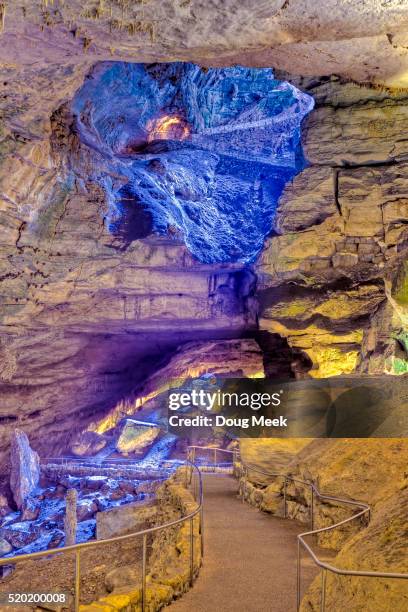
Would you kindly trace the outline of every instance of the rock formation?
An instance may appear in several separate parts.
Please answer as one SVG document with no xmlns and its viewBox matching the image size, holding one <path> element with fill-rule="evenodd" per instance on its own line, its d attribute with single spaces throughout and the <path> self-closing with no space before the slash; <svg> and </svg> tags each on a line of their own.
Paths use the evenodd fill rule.
<svg viewBox="0 0 408 612">
<path fill-rule="evenodd" d="M 23 431 L 16 429 L 13 434 L 11 442 L 10 461 L 11 466 L 10 481 L 10 486 L 13 493 L 15 503 L 19 509 L 23 508 L 25 503 L 30 495 L 38 485 L 40 474 L 39 458 L 37 453 L 31 449 L 27 435 Z"/>
<path fill-rule="evenodd" d="M 408 54 L 406 48 L 408 21 L 407 6 L 399 0 L 390 0 L 380 4 L 375 0 L 367 0 L 361 3 L 327 0 L 317 3 L 310 0 L 271 0 L 265 3 L 254 0 L 216 0 L 209 10 L 206 0 L 177 3 L 171 1 L 151 0 L 142 4 L 116 0 L 73 0 L 69 3 L 58 0 L 22 0 L 19 4 L 3 1 L 0 14 L 3 36 L 2 56 L 8 64 L 7 70 L 12 71 L 17 61 L 21 64 L 41 63 L 44 68 L 43 78 L 58 69 L 58 65 L 66 67 L 66 77 L 72 77 L 72 66 L 81 62 L 89 66 L 99 60 L 150 61 L 194 61 L 201 64 L 274 66 L 297 74 L 312 75 L 327 75 L 336 74 L 362 82 L 375 82 L 403 88 L 407 83 Z M 17 100 L 24 106 L 26 98 L 17 93 Z M 36 89 L 34 82 L 26 82 L 29 88 Z"/>
<path fill-rule="evenodd" d="M 259 5 L 223 13 L 223 36 L 215 35 L 212 18 L 201 2 L 156 23 L 155 42 L 136 15 L 140 7 L 125 7 L 122 19 L 115 3 L 33 3 L 23 3 L 24 11 L 7 2 L 2 36 L 4 128 L 1 137 L 1 301 L 0 385 L 2 394 L 0 464 L 4 473 L 9 434 L 16 425 L 28 432 L 35 448 L 48 456 L 69 448 L 71 439 L 114 410 L 118 402 L 165 364 L 183 343 L 253 336 L 263 349 L 267 373 L 327 375 L 354 371 L 401 373 L 407 371 L 405 344 L 405 197 L 407 92 L 354 84 L 350 79 L 402 86 L 405 51 L 403 44 L 406 10 L 396 1 L 370 14 L 370 3 L 339 13 L 332 3 L 324 3 L 310 30 L 310 7 L 299 1 L 284 7 L 267 6 L 261 20 Z M 275 71 L 275 75 L 315 98 L 316 108 L 303 126 L 302 143 L 308 167 L 288 184 L 280 200 L 274 232 L 253 271 L 236 264 L 199 264 L 177 237 L 149 235 L 132 241 L 124 250 L 103 222 L 109 207 L 103 190 L 94 176 L 93 153 L 86 151 L 74 129 L 70 103 L 97 61 L 172 60 L 176 58 L 200 63 L 272 65 L 292 73 Z M 247 18 L 238 38 L 241 50 L 237 55 L 235 29 L 243 10 Z M 152 11 L 168 11 L 152 0 L 144 7 L 147 24 Z M 343 77 L 293 77 L 297 70 L 303 74 L 339 74 Z M 341 53 L 341 62 L 334 67 L 331 50 Z M 260 334 L 257 327 L 257 298 L 260 302 Z M 331 25 L 333 15 L 338 17 L 335 33 Z M 189 34 L 180 45 L 179 31 Z M 190 27 L 178 30 L 177 22 Z"/>
<path fill-rule="evenodd" d="M 405 326 L 403 289 L 399 294 L 395 284 L 402 287 L 407 246 L 406 242 L 408 149 L 401 136 L 408 125 L 408 99 L 401 94 L 387 94 L 355 85 L 343 84 L 336 78 L 328 82 L 311 83 L 301 79 L 297 81 L 314 95 L 317 107 L 305 124 L 303 140 L 304 150 L 310 165 L 287 185 L 280 200 L 275 222 L 276 235 L 270 238 L 256 266 L 258 277 L 258 294 L 261 303 L 260 328 L 287 337 L 290 346 L 307 353 L 313 365 L 309 374 L 320 377 L 359 371 L 373 374 L 406 372 L 406 353 L 402 342 Z"/>
<path fill-rule="evenodd" d="M 133 453 L 137 456 L 143 456 L 160 434 L 160 428 L 153 424 L 147 423 L 133 419 L 126 419 L 119 437 L 116 444 L 116 449 L 123 454 Z"/>
<path fill-rule="evenodd" d="M 99 436 L 139 410 L 153 413 L 171 380 L 215 372 L 243 376 L 330 376 L 343 373 L 404 375 L 408 373 L 408 270 L 407 266 L 408 102 L 408 9 L 401 0 L 353 2 L 298 0 L 253 1 L 193 2 L 101 0 L 0 2 L 1 55 L 0 268 L 0 474 L 6 474 L 10 434 L 19 427 L 13 446 L 14 462 L 12 484 L 20 508 L 38 479 L 38 459 L 21 430 L 28 432 L 34 448 L 44 456 L 64 453 L 72 444 L 82 452 L 94 452 L 105 441 Z M 274 76 L 315 99 L 315 108 L 302 124 L 301 135 L 305 166 L 284 188 L 265 248 L 253 266 L 217 259 L 197 260 L 183 240 L 180 224 L 169 223 L 166 235 L 152 234 L 149 215 L 136 216 L 137 234 L 112 233 L 105 222 L 111 211 L 107 175 L 123 206 L 135 199 L 134 189 L 127 188 L 123 166 L 106 164 L 97 148 L 88 146 L 78 125 L 97 135 L 87 105 L 76 116 L 71 103 L 106 62 L 170 62 L 182 60 L 208 67 L 237 65 L 274 67 Z M 365 486 L 376 513 L 367 538 L 355 534 L 338 560 L 353 566 L 372 558 L 373 567 L 396 567 L 402 539 L 401 501 L 404 493 L 388 489 L 389 471 L 400 485 L 406 450 L 404 443 L 369 440 L 362 450 L 357 442 L 332 442 L 301 450 L 294 473 L 322 474 L 321 486 L 336 490 L 342 473 L 341 490 L 357 496 Z M 26 552 L 39 545 L 39 532 L 18 521 L 1 533 L 0 554 L 7 554 L 10 544 Z M 329 594 L 345 609 L 368 600 L 364 585 L 332 583 Z M 265 462 L 287 465 L 304 444 L 295 440 L 269 452 L 260 444 Z M 94 529 L 91 504 L 84 502 L 79 510 L 82 521 L 80 539 L 90 539 Z M 183 182 L 175 199 L 195 201 L 197 194 Z M 109 483 L 110 498 L 126 497 L 119 484 Z M 148 170 L 159 177 L 166 164 L 158 158 Z M 166 181 L 166 199 L 177 181 L 177 171 Z M 60 528 L 47 537 L 47 545 L 62 541 Z M 317 595 L 312 588 L 304 606 L 316 607 Z M 380 496 L 372 485 L 380 476 L 385 485 Z M 174 133 L 178 137 L 187 126 L 183 117 Z M 386 588 L 381 584 L 373 602 L 381 601 Z M 292 510 L 302 516 L 301 504 L 295 498 Z M 252 182 L 255 199 L 260 193 L 260 181 Z M 1 503 L 0 515 L 9 514 L 8 504 Z M 156 118 L 153 133 L 161 130 L 160 118 Z M 29 501 L 23 511 L 36 514 Z M 144 142 L 136 132 L 133 145 Z M 355 478 L 360 465 L 361 483 Z"/>
<path fill-rule="evenodd" d="M 73 545 L 76 543 L 77 523 L 77 493 L 76 489 L 72 488 L 67 490 L 65 501 L 66 505 L 65 510 L 64 524 L 65 542 L 65 546 Z"/>
</svg>

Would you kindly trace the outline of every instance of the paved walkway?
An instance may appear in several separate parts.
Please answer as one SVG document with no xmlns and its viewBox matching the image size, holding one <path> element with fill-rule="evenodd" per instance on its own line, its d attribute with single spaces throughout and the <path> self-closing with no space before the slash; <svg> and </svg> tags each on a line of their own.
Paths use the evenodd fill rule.
<svg viewBox="0 0 408 612">
<path fill-rule="evenodd" d="M 205 549 L 204 562 L 193 588 L 170 606 L 171 612 L 294 612 L 296 608 L 296 562 L 297 546 L 296 535 L 305 529 L 292 521 L 270 516 L 237 499 L 237 481 L 230 476 L 214 474 L 203 474 L 204 492 Z M 302 566 L 303 585 L 307 585 L 318 572 L 309 560 L 304 559 Z"/>
</svg>

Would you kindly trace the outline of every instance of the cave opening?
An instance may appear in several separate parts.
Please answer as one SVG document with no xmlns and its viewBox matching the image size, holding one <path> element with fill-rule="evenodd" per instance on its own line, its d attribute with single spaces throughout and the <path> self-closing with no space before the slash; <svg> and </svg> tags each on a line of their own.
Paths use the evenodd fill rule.
<svg viewBox="0 0 408 612">
<path fill-rule="evenodd" d="M 96 66 L 74 98 L 72 106 L 78 136 L 92 154 L 91 176 L 104 188 L 108 204 L 106 224 L 110 233 L 119 238 L 125 247 L 134 240 L 156 233 L 184 242 L 192 255 L 201 263 L 252 263 L 262 249 L 265 237 L 270 234 L 279 197 L 286 183 L 305 167 L 300 138 L 301 123 L 314 106 L 313 98 L 286 81 L 277 81 L 271 69 L 236 66 L 225 68 L 202 68 L 194 64 L 181 62 L 148 64 L 117 62 L 103 62 Z"/>
</svg>

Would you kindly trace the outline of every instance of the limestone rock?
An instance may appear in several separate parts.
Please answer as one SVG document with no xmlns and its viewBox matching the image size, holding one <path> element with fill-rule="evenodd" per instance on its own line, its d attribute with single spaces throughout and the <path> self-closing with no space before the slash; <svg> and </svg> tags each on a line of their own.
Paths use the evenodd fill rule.
<svg viewBox="0 0 408 612">
<path fill-rule="evenodd" d="M 4 538 L 0 538 L 0 557 L 1 557 L 11 552 L 13 548 L 11 544 L 6 540 Z"/>
<path fill-rule="evenodd" d="M 40 473 L 40 467 L 38 454 L 31 449 L 27 435 L 23 431 L 16 429 L 11 440 L 11 469 L 10 484 L 13 495 L 18 508 L 22 508 L 25 501 L 32 491 L 38 486 Z"/>
<path fill-rule="evenodd" d="M 51 537 L 46 547 L 50 549 L 59 547 L 64 542 L 65 545 L 69 545 L 67 540 L 65 539 L 66 537 L 63 531 L 59 529 L 56 529 L 51 532 Z"/>
<path fill-rule="evenodd" d="M 9 506 L 9 501 L 6 496 L 0 494 L 0 519 L 6 516 L 10 513 L 12 512 L 12 510 Z"/>
<path fill-rule="evenodd" d="M 30 69 L 32 62 L 65 67 L 67 81 L 73 78 L 66 66 L 95 63 L 101 58 L 163 61 L 176 57 L 183 61 L 192 60 L 202 64 L 233 64 L 246 62 L 255 65 L 274 66 L 303 75 L 336 74 L 361 82 L 374 81 L 396 87 L 406 87 L 407 61 L 404 52 L 406 45 L 407 15 L 406 6 L 397 0 L 378 5 L 375 0 L 349 5 L 347 11 L 334 0 L 310 4 L 305 0 L 296 0 L 287 4 L 274 0 L 265 5 L 228 0 L 209 9 L 206 2 L 198 0 L 193 7 L 189 4 L 177 5 L 151 0 L 141 14 L 139 5 L 127 4 L 123 7 L 115 3 L 97 6 L 90 0 L 62 3 L 58 15 L 40 12 L 38 3 L 25 0 L 21 5 L 8 4 L 5 14 L 3 38 L 3 60 L 9 67 L 17 56 L 20 65 Z M 23 113 L 26 99 L 18 88 L 13 95 L 14 106 Z M 68 28 L 72 24 L 87 35 L 87 43 L 81 36 L 73 37 Z M 38 38 L 37 45 L 26 44 L 25 31 Z M 143 21 L 138 30 L 130 29 L 142 16 Z M 28 80 L 28 85 L 34 89 L 34 84 Z M 47 81 L 43 87 L 49 93 Z"/>
<path fill-rule="evenodd" d="M 108 591 L 111 592 L 124 587 L 128 587 L 129 591 L 135 589 L 138 585 L 140 581 L 140 569 L 130 566 L 126 566 L 115 569 L 106 574 L 105 581 L 105 585 Z"/>
<path fill-rule="evenodd" d="M 338 213 L 336 206 L 334 189 L 336 174 L 332 168 L 311 166 L 299 173 L 291 182 L 287 184 L 280 198 L 274 224 L 275 230 L 279 233 L 287 233 L 301 230 L 320 223 L 328 217 Z"/>
<path fill-rule="evenodd" d="M 18 522 L 4 527 L 0 528 L 0 536 L 6 540 L 15 548 L 20 549 L 32 543 L 40 536 L 40 528 L 32 523 L 22 522 Z"/>
<path fill-rule="evenodd" d="M 116 448 L 118 452 L 125 454 L 132 453 L 138 456 L 143 456 L 151 445 L 157 439 L 161 432 L 160 428 L 157 425 L 132 419 L 126 419 L 123 428 L 117 441 Z"/>
<path fill-rule="evenodd" d="M 116 508 L 101 512 L 96 513 L 96 527 L 97 539 L 101 540 L 126 534 L 136 532 L 151 526 L 154 520 L 157 510 L 156 506 L 142 502 L 137 502 Z"/>
<path fill-rule="evenodd" d="M 22 509 L 21 521 L 31 521 L 36 520 L 40 512 L 40 505 L 38 501 L 30 497 L 28 497 L 24 502 Z"/>
<path fill-rule="evenodd" d="M 71 445 L 71 450 L 74 455 L 79 456 L 94 456 L 106 446 L 107 442 L 107 438 L 94 432 L 87 431 L 80 434 L 76 437 Z"/>
<path fill-rule="evenodd" d="M 86 521 L 94 518 L 94 516 L 97 511 L 97 506 L 92 500 L 88 500 L 84 499 L 78 502 L 76 506 L 76 514 L 78 522 Z"/>
<path fill-rule="evenodd" d="M 317 109 L 307 121 L 304 140 L 304 149 L 307 159 L 313 164 L 321 165 L 340 166 L 347 164 L 356 165 L 367 165 L 395 160 L 406 160 L 408 156 L 408 147 L 403 135 L 408 126 L 408 108 L 405 101 L 396 101 L 388 99 L 381 102 L 368 101 L 364 104 L 351 105 L 344 108 L 340 107 L 324 106 Z"/>
<path fill-rule="evenodd" d="M 407 534 L 405 529 L 407 496 L 405 465 L 406 461 L 407 439 L 383 439 L 349 440 L 321 440 L 312 442 L 302 450 L 294 461 L 290 474 L 301 477 L 307 472 L 314 480 L 319 474 L 319 488 L 326 493 L 340 497 L 346 493 L 348 498 L 366 501 L 372 508 L 371 520 L 368 526 L 355 522 L 334 531 L 321 534 L 319 545 L 341 551 L 331 562 L 334 566 L 349 569 L 363 567 L 367 570 L 393 572 L 407 572 L 408 566 L 405 552 L 407 545 Z M 364 610 L 367 600 L 367 588 L 361 581 L 350 582 L 342 581 L 328 581 L 327 606 L 343 609 L 359 607 Z M 403 608 L 406 596 L 406 586 L 395 581 L 391 589 L 386 581 L 376 580 L 369 590 L 372 609 L 381 609 L 386 602 L 396 609 Z M 343 506 L 320 504 L 316 519 L 316 527 L 325 527 L 345 518 Z M 305 611 L 319 605 L 321 579 L 318 577 L 304 596 L 301 610 Z"/>
</svg>

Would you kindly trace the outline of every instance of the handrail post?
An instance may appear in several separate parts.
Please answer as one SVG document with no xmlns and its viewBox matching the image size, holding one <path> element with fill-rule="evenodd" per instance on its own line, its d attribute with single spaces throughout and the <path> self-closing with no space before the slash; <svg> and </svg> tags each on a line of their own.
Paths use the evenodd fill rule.
<svg viewBox="0 0 408 612">
<path fill-rule="evenodd" d="M 141 606 L 142 612 L 145 612 L 146 602 L 146 569 L 147 547 L 147 535 L 146 532 L 143 536 L 142 562 L 142 604 Z"/>
<path fill-rule="evenodd" d="M 75 550 L 75 612 L 79 612 L 80 598 L 80 549 Z"/>
<path fill-rule="evenodd" d="M 193 521 L 194 517 L 193 516 L 190 520 L 190 585 L 193 586 L 194 570 L 194 544 L 193 525 Z"/>
<path fill-rule="evenodd" d="M 243 478 L 242 497 L 242 502 L 245 502 L 245 496 L 247 477 L 247 470 L 246 466 L 243 466 Z"/>
<path fill-rule="evenodd" d="M 311 484 L 311 529 L 313 532 L 314 528 L 314 486 L 315 485 Z"/>
<path fill-rule="evenodd" d="M 296 605 L 297 612 L 300 610 L 301 592 L 301 568 L 300 545 L 300 541 L 298 538 L 297 547 L 297 607 Z"/>
<path fill-rule="evenodd" d="M 202 502 L 200 513 L 200 525 L 201 545 L 201 556 L 203 559 L 204 553 L 204 519 L 203 504 Z"/>
<path fill-rule="evenodd" d="M 287 518 L 287 479 L 285 475 L 284 480 L 284 518 Z"/>
<path fill-rule="evenodd" d="M 321 594 L 321 601 L 320 610 L 321 612 L 325 612 L 326 594 L 326 590 L 327 570 L 323 568 L 322 573 Z"/>
</svg>

